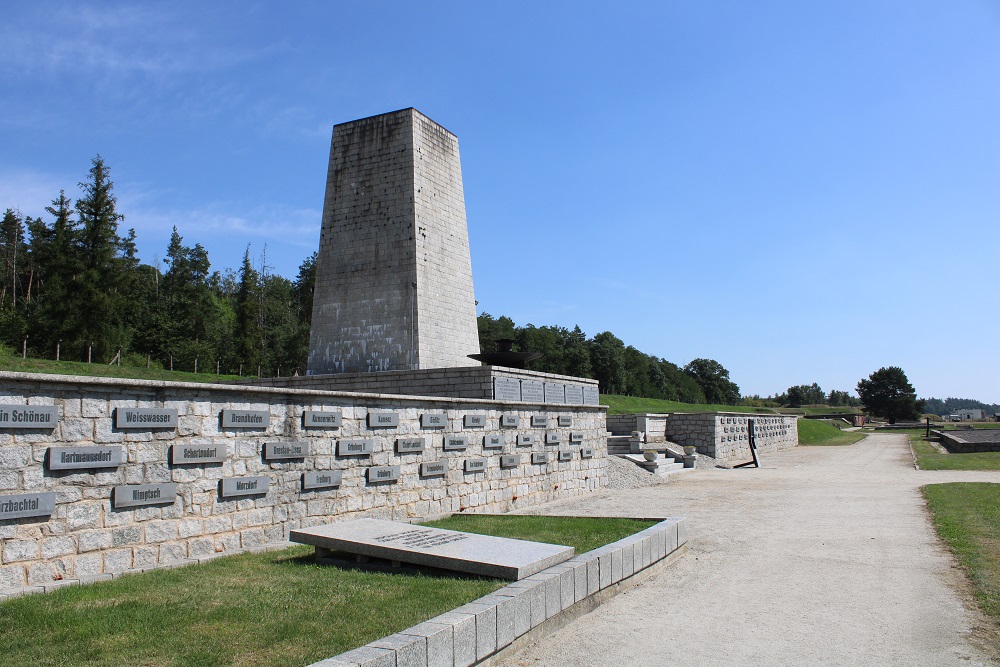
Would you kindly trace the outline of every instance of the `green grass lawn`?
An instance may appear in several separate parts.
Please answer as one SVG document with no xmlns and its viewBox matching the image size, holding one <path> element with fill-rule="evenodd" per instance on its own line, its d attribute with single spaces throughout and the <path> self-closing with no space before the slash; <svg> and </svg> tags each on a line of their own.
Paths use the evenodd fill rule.
<svg viewBox="0 0 1000 667">
<path fill-rule="evenodd" d="M 766 414 L 824 415 L 829 414 L 853 413 L 858 411 L 852 408 L 823 406 L 819 407 L 787 408 L 768 408 L 711 404 L 694 404 L 660 399 L 604 394 L 600 394 L 600 403 L 608 406 L 608 414 L 657 413 L 665 413 L 678 412 L 682 413 L 701 412 L 732 412 Z"/>
<path fill-rule="evenodd" d="M 59 361 L 29 358 L 23 359 L 19 356 L 0 356 L 0 370 L 5 371 L 86 376 L 126 378 L 183 382 L 203 382 L 210 383 L 230 379 L 239 379 L 234 375 L 217 375 L 213 372 L 198 373 L 164 370 L 164 369 L 110 365 L 103 363 L 91 363 L 68 361 Z M 210 368 L 205 369 L 214 371 L 214 363 Z"/>
<path fill-rule="evenodd" d="M 1000 452 L 960 453 L 941 453 L 924 435 L 925 429 L 901 431 L 909 435 L 911 445 L 917 461 L 917 466 L 922 470 L 1000 470 Z"/>
<path fill-rule="evenodd" d="M 237 555 L 187 567 L 125 576 L 118 579 L 0 602 L 0 665 L 75 666 L 163 665 L 168 666 L 279 666 L 298 667 L 345 651 L 406 628 L 496 590 L 507 581 L 405 573 L 367 572 L 313 564 L 312 547 L 296 546 L 275 553 Z M 545 517 L 488 517 L 460 516 L 441 525 L 536 540 L 554 539 L 583 552 L 649 527 L 653 522 L 601 518 Z"/>
<path fill-rule="evenodd" d="M 949 483 L 927 485 L 922 488 L 937 532 L 955 554 L 973 584 L 975 598 L 985 613 L 1000 622 L 1000 484 L 982 483 Z"/>
<path fill-rule="evenodd" d="M 845 445 L 854 444 L 868 435 L 861 431 L 844 431 L 826 421 L 816 420 L 798 419 L 798 436 L 800 445 Z"/>
</svg>

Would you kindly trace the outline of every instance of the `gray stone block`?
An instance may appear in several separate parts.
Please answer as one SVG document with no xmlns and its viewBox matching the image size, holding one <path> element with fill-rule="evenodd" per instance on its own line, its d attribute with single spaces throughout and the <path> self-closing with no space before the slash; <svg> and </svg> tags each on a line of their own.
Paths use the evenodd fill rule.
<svg viewBox="0 0 1000 667">
<path fill-rule="evenodd" d="M 600 576 L 600 562 L 598 558 L 594 558 L 587 561 L 587 578 L 586 595 L 592 595 L 596 593 L 601 589 Z"/>
<path fill-rule="evenodd" d="M 613 550 L 599 556 L 599 584 L 601 589 L 608 587 L 614 583 L 613 574 Z"/>
<path fill-rule="evenodd" d="M 400 634 L 412 636 L 423 639 L 425 643 L 426 663 L 427 667 L 452 667 L 454 663 L 454 630 L 452 624 L 445 624 L 428 621 L 404 630 Z"/>
<path fill-rule="evenodd" d="M 623 577 L 623 551 L 621 548 L 617 548 L 612 551 L 611 566 L 611 575 L 612 583 L 618 583 Z"/>
<path fill-rule="evenodd" d="M 367 644 L 371 647 L 389 649 L 395 651 L 395 667 L 426 667 L 427 661 L 426 639 L 401 633 L 397 633 Z"/>
<path fill-rule="evenodd" d="M 629 578 L 634 572 L 634 551 L 635 543 L 633 542 L 621 545 L 622 563 L 621 579 Z"/>
<path fill-rule="evenodd" d="M 688 523 L 686 519 L 681 518 L 677 520 L 677 547 L 686 544 L 688 537 Z"/>
<path fill-rule="evenodd" d="M 531 598 L 530 589 L 516 588 L 509 586 L 498 591 L 492 595 L 508 597 L 512 608 L 513 638 L 521 637 L 532 628 L 531 617 Z M 498 646 L 499 648 L 502 634 L 500 626 L 503 617 L 498 613 Z"/>
<path fill-rule="evenodd" d="M 453 658 L 455 667 L 467 667 L 476 661 L 477 638 L 476 633 L 476 618 L 474 614 L 469 614 L 453 612 L 448 612 L 429 620 L 429 622 L 450 624 L 453 628 Z"/>
<path fill-rule="evenodd" d="M 455 609 L 453 613 L 468 614 L 474 614 L 476 622 L 476 659 L 481 660 L 496 651 L 496 636 L 497 610 L 495 602 L 488 602 L 476 601 L 459 607 Z"/>
<path fill-rule="evenodd" d="M 396 652 L 390 649 L 375 648 L 369 645 L 366 645 L 339 655 L 335 656 L 334 660 L 338 660 L 347 665 L 358 667 L 396 667 Z M 323 665 L 323 667 L 328 667 L 328 665 Z M 334 665 L 338 665 L 335 661 Z"/>
<path fill-rule="evenodd" d="M 583 560 L 578 561 L 572 560 L 566 564 L 570 564 L 573 569 L 574 581 L 574 598 L 573 603 L 580 601 L 588 595 L 588 562 Z"/>
</svg>

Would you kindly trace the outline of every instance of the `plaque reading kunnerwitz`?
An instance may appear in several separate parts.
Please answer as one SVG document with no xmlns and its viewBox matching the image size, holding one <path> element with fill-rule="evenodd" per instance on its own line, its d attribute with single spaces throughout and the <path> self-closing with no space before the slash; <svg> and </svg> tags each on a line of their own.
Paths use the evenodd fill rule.
<svg viewBox="0 0 1000 667">
<path fill-rule="evenodd" d="M 116 408 L 114 425 L 118 429 L 144 429 L 173 428 L 177 426 L 178 420 L 178 413 L 177 409 L 143 408 L 139 409 L 131 408 Z"/>
<path fill-rule="evenodd" d="M 342 470 L 328 470 L 324 471 L 307 472 L 303 473 L 302 486 L 302 490 L 310 490 L 334 487 L 340 486 L 342 482 Z"/>
<path fill-rule="evenodd" d="M 58 408 L 54 406 L 22 405 L 16 405 L 0 404 L 0 429 L 51 429 L 55 427 L 58 421 Z M 37 515 L 24 515 L 28 517 Z"/>
<path fill-rule="evenodd" d="M 306 410 L 303 414 L 303 428 L 328 429 L 340 428 L 342 424 L 342 411 L 320 411 Z"/>
<path fill-rule="evenodd" d="M 48 447 L 48 470 L 82 469 L 113 468 L 120 466 L 123 458 L 122 446 L 90 446 L 86 447 Z"/>
<path fill-rule="evenodd" d="M 114 486 L 112 504 L 115 509 L 152 505 L 173 504 L 176 499 L 177 483 L 160 483 L 156 484 Z"/>
<path fill-rule="evenodd" d="M 239 428 L 260 429 L 265 428 L 269 425 L 270 419 L 270 412 L 263 410 L 247 410 L 225 409 L 221 412 L 222 418 L 222 427 L 227 428 Z"/>
</svg>

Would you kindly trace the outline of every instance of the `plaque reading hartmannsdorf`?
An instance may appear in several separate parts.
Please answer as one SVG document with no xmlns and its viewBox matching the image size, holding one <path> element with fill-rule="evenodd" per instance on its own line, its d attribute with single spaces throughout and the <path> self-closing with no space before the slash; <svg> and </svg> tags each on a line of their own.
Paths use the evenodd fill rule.
<svg viewBox="0 0 1000 667">
<path fill-rule="evenodd" d="M 123 457 L 122 446 L 89 446 L 85 447 L 48 447 L 48 470 L 114 468 L 121 465 Z"/>
</svg>

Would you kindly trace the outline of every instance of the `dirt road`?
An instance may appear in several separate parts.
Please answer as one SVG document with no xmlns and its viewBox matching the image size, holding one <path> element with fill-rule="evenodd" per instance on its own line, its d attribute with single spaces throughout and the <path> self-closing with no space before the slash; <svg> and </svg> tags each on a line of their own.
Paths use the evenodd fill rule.
<svg viewBox="0 0 1000 667">
<path fill-rule="evenodd" d="M 765 665 L 1000 665 L 992 646 L 1000 645 L 995 625 L 981 616 L 968 599 L 964 577 L 933 531 L 918 488 L 925 484 L 952 481 L 1000 481 L 1000 472 L 915 471 L 905 435 L 874 435 L 849 447 L 802 447 L 765 456 L 763 469 L 698 471 L 669 484 L 622 491 L 608 491 L 533 508 L 532 513 L 630 515 L 642 512 L 689 517 L 691 538 L 687 555 L 645 584 L 613 600 L 511 658 L 504 665 L 564 666 Z"/>
</svg>

